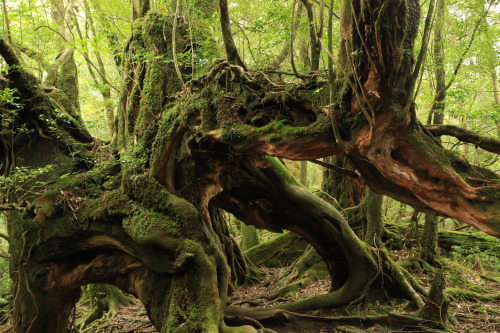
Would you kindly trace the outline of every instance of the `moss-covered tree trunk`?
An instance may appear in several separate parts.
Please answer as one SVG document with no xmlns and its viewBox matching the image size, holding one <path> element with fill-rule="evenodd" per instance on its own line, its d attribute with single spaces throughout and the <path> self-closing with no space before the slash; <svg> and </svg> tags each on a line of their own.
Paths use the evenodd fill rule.
<svg viewBox="0 0 500 333">
<path fill-rule="evenodd" d="M 332 292 L 283 307 L 292 311 L 345 304 L 364 296 L 369 287 L 384 287 L 422 306 L 423 301 L 384 251 L 376 251 L 357 237 L 339 212 L 298 183 L 274 156 L 298 160 L 311 160 L 344 153 L 376 193 L 389 195 L 423 210 L 454 217 L 496 236 L 500 235 L 499 217 L 498 178 L 438 146 L 417 121 L 412 99 L 418 70 L 412 55 L 419 19 L 419 6 L 415 0 L 401 2 L 351 1 L 341 2 L 341 35 L 337 79 L 333 86 L 334 105 L 329 104 L 330 88 L 319 79 L 285 88 L 272 85 L 266 80 L 248 75 L 233 43 L 228 45 L 229 61 L 221 61 L 204 77 L 191 82 L 190 90 L 182 86 L 171 58 L 189 49 L 180 20 L 174 33 L 173 18 L 147 10 L 148 1 L 133 1 L 134 29 L 126 50 L 124 85 L 117 114 L 117 151 L 91 138 L 73 113 L 56 106 L 32 75 L 23 70 L 19 60 L 4 41 L 0 39 L 0 53 L 9 65 L 6 86 L 17 89 L 21 111 L 8 104 L 2 108 L 2 117 L 15 115 L 17 124 L 25 124 L 27 129 L 11 140 L 12 134 L 2 132 L 1 156 L 7 156 L 1 171 L 8 175 L 13 164 L 36 170 L 54 164 L 49 173 L 38 172 L 35 179 L 46 183 L 25 182 L 5 206 L 14 210 L 9 219 L 14 287 L 14 332 L 66 332 L 71 308 L 84 284 L 109 283 L 140 298 L 152 322 L 160 332 L 232 332 L 241 328 L 227 328 L 223 319 L 230 282 L 241 278 L 244 256 L 240 256 L 217 209 L 224 209 L 249 225 L 274 231 L 291 230 L 305 238 L 323 259 L 332 278 Z M 227 1 L 220 1 L 225 41 L 230 42 Z M 478 171 L 488 182 L 476 182 Z M 246 331 L 255 333 L 256 329 L 246 326 Z"/>
<path fill-rule="evenodd" d="M 257 230 L 254 226 L 250 225 L 246 225 L 244 222 L 240 222 L 241 236 L 240 246 L 243 251 L 245 251 L 249 249 L 254 246 L 258 245 L 260 243 L 258 234 Z"/>
<path fill-rule="evenodd" d="M 426 214 L 425 219 L 424 229 L 422 233 L 421 244 L 421 250 L 420 255 L 421 259 L 431 264 L 435 264 L 437 261 L 438 251 L 437 253 L 438 233 L 438 226 L 439 220 L 437 216 L 429 214 Z"/>
<path fill-rule="evenodd" d="M 446 4 L 446 0 L 438 0 L 436 4 L 436 26 L 434 32 L 434 55 L 435 67 L 434 72 L 436 80 L 435 94 L 427 120 L 428 124 L 440 125 L 444 124 L 446 90 L 444 56 L 444 44 L 443 31 L 445 27 Z M 426 214 L 424 228 L 422 235 L 421 246 L 421 258 L 425 261 L 432 264 L 436 262 L 437 250 L 438 219 L 436 215 Z M 436 139 L 441 144 L 440 137 Z"/>
<path fill-rule="evenodd" d="M 54 61 L 50 64 L 43 83 L 48 87 L 55 87 L 61 90 L 69 102 L 71 107 L 75 108 L 76 112 L 80 113 L 78 86 L 78 72 L 74 57 L 75 48 L 70 44 L 75 43 L 71 29 L 74 24 L 76 19 L 75 8 L 76 5 L 74 0 L 50 0 L 52 17 L 59 29 L 59 38 L 60 50 Z"/>
<path fill-rule="evenodd" d="M 364 224 L 364 235 L 363 237 L 364 241 L 373 246 L 379 246 L 381 243 L 384 230 L 383 225 L 382 214 L 382 210 L 383 196 L 375 193 L 368 189 L 365 199 L 366 201 L 366 224 Z"/>
<path fill-rule="evenodd" d="M 105 284 L 92 284 L 87 286 L 84 292 L 83 299 L 88 301 L 90 305 L 90 310 L 77 324 L 77 326 L 80 330 L 83 329 L 95 321 L 103 317 L 107 313 L 112 317 L 120 306 L 133 304 L 132 300 L 125 296 L 114 286 Z"/>
</svg>

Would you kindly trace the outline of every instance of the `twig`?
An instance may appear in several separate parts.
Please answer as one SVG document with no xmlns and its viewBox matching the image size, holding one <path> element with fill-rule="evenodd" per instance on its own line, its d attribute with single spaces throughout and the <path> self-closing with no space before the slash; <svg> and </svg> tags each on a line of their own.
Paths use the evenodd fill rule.
<svg viewBox="0 0 500 333">
<path fill-rule="evenodd" d="M 63 40 L 67 43 L 69 43 L 71 42 L 67 40 L 65 36 L 58 31 L 48 26 L 44 25 L 43 25 L 41 26 L 40 26 L 34 29 L 33 31 L 36 31 L 41 28 L 46 28 L 60 35 Z"/>
<path fill-rule="evenodd" d="M 235 22 L 237 26 L 243 34 L 245 38 L 246 39 L 248 44 L 248 48 L 252 57 L 252 58 L 256 64 L 257 63 L 256 59 L 253 53 L 249 39 L 244 30 L 237 21 L 233 20 L 234 24 Z"/>
<path fill-rule="evenodd" d="M 480 25 L 485 18 L 488 13 L 495 2 L 490 2 L 489 6 L 482 16 L 478 21 L 475 26 L 473 30 L 471 38 L 467 47 L 462 54 L 451 77 L 449 82 L 443 90 L 443 91 L 437 93 L 442 93 L 448 90 L 449 88 L 453 83 L 461 66 L 466 55 L 470 49 L 475 38 L 475 35 Z"/>
<path fill-rule="evenodd" d="M 2 238 L 8 242 L 10 243 L 10 238 L 6 235 L 2 233 L 0 233 L 0 238 Z"/>
</svg>

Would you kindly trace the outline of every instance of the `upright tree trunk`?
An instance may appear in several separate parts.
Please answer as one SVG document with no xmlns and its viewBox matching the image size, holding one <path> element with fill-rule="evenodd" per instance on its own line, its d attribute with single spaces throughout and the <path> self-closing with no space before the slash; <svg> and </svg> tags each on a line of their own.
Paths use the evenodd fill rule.
<svg viewBox="0 0 500 333">
<path fill-rule="evenodd" d="M 51 63 L 44 81 L 44 85 L 50 87 L 55 87 L 61 90 L 69 101 L 78 114 L 80 114 L 79 97 L 78 72 L 74 57 L 75 48 L 70 44 L 74 42 L 71 30 L 75 21 L 75 17 L 74 8 L 75 4 L 73 0 L 51 0 L 51 8 L 52 16 L 59 29 L 59 33 L 61 37 L 59 42 L 61 46 L 59 53 L 53 63 Z"/>
<path fill-rule="evenodd" d="M 342 208 L 354 207 L 360 204 L 366 191 L 366 187 L 362 179 L 363 178 L 353 179 L 353 178 L 327 168 L 323 168 L 323 178 L 321 188 L 327 195 L 321 198 L 327 201 Z M 353 168 L 343 154 L 324 158 L 324 161 L 337 167 L 352 170 Z M 337 202 L 332 202 L 332 197 Z"/>
<path fill-rule="evenodd" d="M 373 246 L 380 246 L 382 242 L 382 238 L 384 229 L 383 227 L 382 212 L 383 196 L 375 193 L 370 189 L 368 187 L 365 199 L 366 201 L 366 224 L 364 232 L 364 241 L 368 243 Z"/>
<path fill-rule="evenodd" d="M 308 0 L 301 0 L 306 10 L 310 41 L 310 70 L 315 71 L 319 69 L 320 60 L 321 52 L 321 45 L 320 38 L 322 37 L 323 25 L 323 5 L 321 5 L 320 15 L 319 19 L 315 19 L 313 8 L 313 4 Z"/>
<path fill-rule="evenodd" d="M 299 179 L 302 185 L 306 188 L 310 187 L 309 186 L 308 181 L 308 166 L 307 161 L 300 161 L 300 175 Z"/>
<path fill-rule="evenodd" d="M 435 74 L 436 81 L 435 94 L 428 119 L 433 118 L 432 124 L 436 125 L 440 125 L 444 124 L 446 89 L 444 62 L 444 42 L 443 33 L 446 11 L 446 0 L 437 0 L 436 7 L 436 18 L 434 34 L 434 52 Z M 424 229 L 422 233 L 421 244 L 421 258 L 426 261 L 432 264 L 436 262 L 437 252 L 437 244 L 438 222 L 436 215 L 426 214 L 425 219 Z M 441 137 L 435 138 L 441 143 Z"/>
<path fill-rule="evenodd" d="M 5 24 L 7 41 L 12 45 L 13 44 L 12 40 L 10 24 L 10 19 L 9 19 L 5 0 L 2 0 L 4 21 Z"/>
<path fill-rule="evenodd" d="M 497 107 L 497 110 L 500 110 L 500 90 L 498 83 L 498 79 L 496 71 L 494 68 L 491 74 L 493 84 L 494 94 L 495 103 Z M 500 138 L 500 119 L 498 119 L 496 124 L 497 126 L 498 137 Z"/>
<path fill-rule="evenodd" d="M 424 229 L 422 234 L 420 255 L 421 259 L 427 262 L 432 265 L 436 263 L 438 254 L 437 250 L 438 232 L 438 224 L 439 220 L 437 216 L 429 214 L 426 214 L 425 219 Z"/>
<path fill-rule="evenodd" d="M 434 34 L 434 63 L 435 67 L 434 71 L 436 82 L 435 93 L 430 112 L 434 116 L 433 121 L 428 124 L 441 125 L 444 121 L 444 115 L 446 91 L 444 55 L 444 46 L 443 31 L 445 23 L 446 5 L 446 0 L 437 0 L 436 7 L 436 18 Z"/>
</svg>

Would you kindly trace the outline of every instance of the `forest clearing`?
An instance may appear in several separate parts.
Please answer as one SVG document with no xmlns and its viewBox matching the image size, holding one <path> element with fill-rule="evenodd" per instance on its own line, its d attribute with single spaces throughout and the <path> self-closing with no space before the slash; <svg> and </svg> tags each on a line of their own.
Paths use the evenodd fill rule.
<svg viewBox="0 0 500 333">
<path fill-rule="evenodd" d="M 54 333 L 159 332 L 163 333 L 426 332 L 500 332 L 500 89 L 500 5 L 498 0 L 237 0 L 22 0 L 2 0 L 0 51 L 0 333 Z"/>
</svg>

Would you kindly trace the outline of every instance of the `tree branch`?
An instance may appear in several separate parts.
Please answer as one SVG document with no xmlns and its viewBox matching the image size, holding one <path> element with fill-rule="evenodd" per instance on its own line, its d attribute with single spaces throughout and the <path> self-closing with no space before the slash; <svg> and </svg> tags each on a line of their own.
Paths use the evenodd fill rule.
<svg viewBox="0 0 500 333">
<path fill-rule="evenodd" d="M 436 136 L 440 136 L 445 135 L 452 136 L 463 142 L 470 143 L 475 145 L 485 150 L 496 154 L 500 154 L 500 140 L 492 138 L 483 137 L 469 130 L 464 129 L 456 126 L 450 125 L 434 125 L 425 127 L 432 135 Z"/>
<path fill-rule="evenodd" d="M 0 211 L 5 211 L 18 210 L 22 208 L 24 208 L 20 206 L 15 204 L 0 204 Z M 0 237 L 2 237 L 3 238 L 1 234 L 0 233 Z"/>
<path fill-rule="evenodd" d="M 338 167 L 334 165 L 320 161 L 315 159 L 316 160 L 308 160 L 313 163 L 324 167 L 331 170 L 356 179 L 360 178 L 360 176 L 357 172 L 347 169 Z"/>
<path fill-rule="evenodd" d="M 2 233 L 0 233 L 0 238 L 2 238 L 8 242 L 10 243 L 10 238 L 6 235 Z"/>
<path fill-rule="evenodd" d="M 0 38 L 0 55 L 3 57 L 7 64 L 11 67 L 20 66 L 21 63 L 19 59 L 15 53 L 10 45 L 2 38 Z"/>
<path fill-rule="evenodd" d="M 472 45 L 479 27 L 489 12 L 494 3 L 495 2 L 492 2 L 484 13 L 480 18 L 476 24 L 473 30 L 472 35 L 467 47 L 462 54 L 455 68 L 451 78 L 450 79 L 450 80 L 444 89 L 437 93 L 443 93 L 449 89 L 453 83 L 456 77 L 466 55 L 470 49 Z"/>
</svg>

